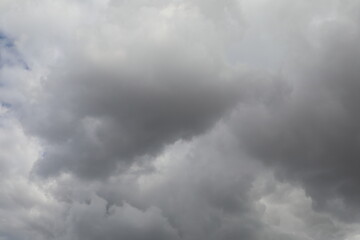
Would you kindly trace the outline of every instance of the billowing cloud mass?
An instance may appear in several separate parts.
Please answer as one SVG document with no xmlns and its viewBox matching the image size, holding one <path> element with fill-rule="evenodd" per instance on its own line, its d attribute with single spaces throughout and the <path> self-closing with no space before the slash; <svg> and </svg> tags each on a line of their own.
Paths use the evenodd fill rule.
<svg viewBox="0 0 360 240">
<path fill-rule="evenodd" d="M 96 239 L 153 240 L 233 240 L 237 239 L 250 240 L 360 240 L 360 178 L 358 173 L 360 153 L 359 101 L 360 79 L 360 3 L 356 0 L 309 0 L 299 1 L 277 0 L 139 0 L 127 1 L 93 0 L 89 1 L 3 0 L 0 4 L 0 240 L 89 240 Z"/>
<path fill-rule="evenodd" d="M 291 71 L 286 71 L 282 76 L 289 78 L 289 86 L 291 90 L 283 95 L 281 101 L 276 104 L 263 103 L 259 105 L 240 120 L 242 124 L 235 123 L 245 148 L 252 155 L 269 165 L 276 166 L 280 178 L 285 178 L 303 184 L 308 194 L 312 197 L 316 204 L 316 208 L 325 208 L 348 219 L 359 214 L 351 207 L 359 207 L 360 193 L 356 187 L 360 182 L 358 173 L 360 152 L 359 151 L 359 99 L 358 92 L 360 88 L 359 81 L 360 54 L 358 43 L 360 38 L 357 11 L 360 5 L 351 1 L 335 7 L 331 12 L 307 19 L 306 39 L 301 39 L 306 42 L 293 48 L 297 54 L 290 64 Z"/>
</svg>

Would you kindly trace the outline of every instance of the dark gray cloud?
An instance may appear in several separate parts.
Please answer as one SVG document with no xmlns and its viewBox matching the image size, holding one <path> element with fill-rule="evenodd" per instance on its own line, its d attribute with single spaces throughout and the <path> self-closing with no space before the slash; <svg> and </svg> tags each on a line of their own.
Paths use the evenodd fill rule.
<svg viewBox="0 0 360 240">
<path fill-rule="evenodd" d="M 134 239 L 138 240 L 153 239 L 181 239 L 177 236 L 176 232 L 169 224 L 158 209 L 149 209 L 143 212 L 126 204 L 121 207 L 112 206 L 109 210 L 109 214 L 105 214 L 104 210 L 106 206 L 106 202 L 103 200 L 95 197 L 92 202 L 88 204 L 73 204 L 69 224 L 69 239 L 119 239 Z"/>
<path fill-rule="evenodd" d="M 0 35 L 1 58 L 6 60 L 0 71 L 0 117 L 0 240 L 46 239 L 63 240 L 110 239 L 259 240 L 263 239 L 276 240 L 359 240 L 360 221 L 357 217 L 359 194 L 356 188 L 360 180 L 357 175 L 358 141 L 358 76 L 359 4 L 354 0 L 307 0 L 295 3 L 284 0 L 266 0 L 220 1 L 196 0 L 72 1 L 40 1 L 0 0 L 0 29 L 7 35 Z M 19 62 L 26 58 L 28 70 Z"/>
<path fill-rule="evenodd" d="M 266 199 L 268 195 L 281 198 L 283 202 L 289 204 L 290 212 L 284 216 L 279 215 L 285 223 L 290 220 L 296 223 L 302 223 L 304 216 L 315 226 L 322 226 L 334 232 L 327 234 L 313 231 L 303 236 L 311 236 L 320 235 L 316 239 L 327 237 L 331 239 L 338 239 L 330 235 L 337 230 L 332 225 L 332 220 L 325 216 L 320 216 L 312 212 L 305 195 L 298 194 L 292 198 L 287 196 L 298 192 L 289 186 L 284 190 L 273 178 L 265 176 L 263 180 L 269 185 L 280 190 L 271 190 L 266 193 L 262 186 L 262 180 L 258 182 L 253 182 L 256 175 L 264 173 L 255 162 L 247 161 L 245 157 L 239 161 L 236 142 L 224 127 L 217 127 L 216 131 L 191 143 L 178 142 L 170 147 L 165 153 L 154 160 L 156 171 L 143 175 L 138 175 L 134 172 L 128 172 L 120 176 L 111 178 L 107 184 L 95 184 L 87 186 L 71 178 L 60 179 L 51 191 L 60 199 L 72 199 L 71 217 L 67 218 L 72 229 L 66 236 L 71 239 L 76 236 L 80 239 L 90 238 L 94 235 L 103 237 L 124 236 L 134 236 L 131 229 L 136 229 L 139 237 L 145 232 L 150 239 L 149 226 L 145 223 L 149 214 L 153 217 L 152 221 L 159 224 L 155 229 L 160 236 L 166 236 L 170 239 L 235 239 L 241 237 L 247 239 L 261 239 L 265 237 L 272 239 L 302 239 L 290 231 L 299 233 L 304 230 L 302 226 L 283 232 L 276 229 L 271 221 L 265 222 L 260 219 L 278 205 Z M 132 222 L 129 226 L 133 214 L 142 216 L 145 220 Z M 219 143 L 227 143 L 223 149 L 218 149 Z M 305 209 L 309 214 L 300 215 Z M 94 191 L 98 196 L 91 196 Z M 120 220 L 127 215 L 127 220 Z M 125 231 L 121 226 L 127 226 Z M 93 227 L 101 225 L 98 229 Z"/>
<path fill-rule="evenodd" d="M 46 96 L 41 100 L 44 104 L 37 106 L 35 112 L 31 111 L 31 115 L 36 114 L 31 120 L 34 126 L 32 129 L 42 137 L 48 146 L 45 150 L 44 159 L 39 162 L 39 174 L 44 175 L 51 175 L 63 170 L 77 173 L 83 177 L 100 177 L 105 176 L 116 169 L 116 165 L 119 161 L 126 166 L 132 162 L 135 157 L 157 154 L 165 145 L 180 139 L 189 139 L 193 136 L 204 132 L 218 120 L 239 98 L 239 85 L 242 77 L 221 78 L 221 71 L 226 71 L 223 67 L 212 64 L 203 66 L 191 65 L 186 67 L 188 59 L 173 60 L 168 57 L 158 60 L 160 53 L 143 63 L 136 63 L 124 66 L 118 66 L 118 70 L 104 71 L 91 64 L 82 67 L 80 62 L 72 72 L 71 67 L 65 68 L 70 72 L 65 74 L 57 73 L 48 76 L 49 81 L 44 88 Z M 173 54 L 175 59 L 183 57 Z"/>
<path fill-rule="evenodd" d="M 195 4 L 183 3 L 167 4 L 156 2 L 135 7 L 130 4 L 113 5 L 121 12 L 123 8 L 139 9 L 133 14 L 145 20 L 141 22 L 130 16 L 126 24 L 119 22 L 105 22 L 104 26 L 84 26 L 81 33 L 85 35 L 73 41 L 75 46 L 65 50 L 62 58 L 50 71 L 41 87 L 42 91 L 28 108 L 24 121 L 29 131 L 41 138 L 45 147 L 43 158 L 37 163 L 35 171 L 45 177 L 69 171 L 86 178 L 96 178 L 107 177 L 119 168 L 126 169 L 135 159 L 146 155 L 153 156 L 161 151 L 165 145 L 203 133 L 239 101 L 241 85 L 244 77 L 241 71 L 228 64 L 222 50 L 228 37 L 219 38 L 216 34 L 225 31 L 218 23 L 225 24 L 230 20 L 240 28 L 239 18 L 236 2 L 206 4 L 201 1 Z M 88 31 L 99 31 L 98 36 L 87 39 Z M 228 36 L 237 34 L 227 31 Z M 105 27 L 113 28 L 109 33 Z M 109 12 L 110 17 L 118 17 Z M 195 20 L 191 24 L 187 18 Z M 224 8 L 217 12 L 217 7 Z M 128 24 L 134 25 L 129 29 Z"/>
<path fill-rule="evenodd" d="M 335 9 L 339 14 L 338 18 L 319 19 L 316 24 L 310 20 L 308 28 L 316 27 L 316 36 L 308 34 L 308 46 L 295 45 L 294 50 L 300 54 L 290 64 L 293 71 L 284 75 L 290 79 L 288 85 L 291 90 L 281 96 L 281 100 L 275 106 L 265 103 L 254 108 L 240 121 L 239 129 L 242 142 L 249 153 L 256 158 L 260 159 L 268 165 L 275 166 L 279 171 L 279 178 L 288 179 L 304 184 L 306 191 L 315 201 L 315 207 L 319 209 L 327 209 L 349 220 L 358 213 L 353 208 L 357 209 L 360 198 L 360 193 L 357 188 L 360 182 L 358 174 L 359 163 L 359 109 L 358 104 L 360 52 L 358 48 L 359 36 L 358 14 L 349 14 L 356 6 L 348 6 L 344 4 Z"/>
</svg>

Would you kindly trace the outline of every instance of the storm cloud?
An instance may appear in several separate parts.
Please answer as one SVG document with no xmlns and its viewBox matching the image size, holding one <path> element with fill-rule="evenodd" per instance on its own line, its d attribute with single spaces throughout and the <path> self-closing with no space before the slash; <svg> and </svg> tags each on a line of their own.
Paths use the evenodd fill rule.
<svg viewBox="0 0 360 240">
<path fill-rule="evenodd" d="M 315 16 L 308 20 L 308 32 L 306 45 L 292 47 L 298 54 L 290 64 L 291 72 L 284 73 L 282 77 L 288 78 L 289 91 L 283 94 L 282 99 L 278 104 L 272 105 L 265 103 L 259 105 L 249 114 L 242 119 L 243 124 L 237 125 L 241 139 L 246 149 L 255 157 L 262 160 L 265 164 L 274 166 L 278 169 L 279 177 L 291 179 L 296 182 L 300 181 L 304 185 L 307 192 L 316 202 L 316 207 L 321 209 L 325 208 L 346 218 L 351 218 L 351 215 L 357 215 L 357 211 L 353 212 L 353 207 L 358 207 L 359 199 L 359 193 L 356 187 L 359 183 L 358 173 L 359 145 L 359 116 L 358 112 L 359 68 L 360 53 L 358 49 L 359 35 L 358 15 L 355 10 L 360 6 L 350 1 L 345 4 L 335 7 L 331 16 Z"/>
<path fill-rule="evenodd" d="M 57 240 L 114 239 L 254 240 L 267 239 L 272 240 L 356 240 L 360 237 L 359 147 L 359 119 L 360 39 L 359 19 L 360 5 L 357 0 L 307 0 L 299 2 L 282 0 L 212 0 L 90 1 L 0 0 L 0 240 L 52 239 Z"/>
</svg>

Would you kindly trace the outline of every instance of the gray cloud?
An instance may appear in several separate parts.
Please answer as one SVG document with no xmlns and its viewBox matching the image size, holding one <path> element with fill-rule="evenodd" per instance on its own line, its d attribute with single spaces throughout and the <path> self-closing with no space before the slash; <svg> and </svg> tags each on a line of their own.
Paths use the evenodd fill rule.
<svg viewBox="0 0 360 240">
<path fill-rule="evenodd" d="M 347 235 L 342 231 L 344 226 L 335 221 L 328 215 L 315 212 L 311 208 L 312 200 L 307 197 L 302 189 L 292 185 L 280 183 L 255 162 L 248 159 L 239 152 L 234 137 L 225 126 L 218 126 L 211 133 L 192 142 L 178 142 L 167 148 L 166 152 L 154 159 L 154 166 L 156 171 L 138 175 L 136 169 L 132 169 L 126 173 L 112 178 L 106 183 L 94 183 L 90 185 L 86 182 L 82 183 L 75 179 L 67 177 L 60 179 L 48 191 L 53 194 L 59 199 L 71 199 L 72 208 L 67 218 L 69 226 L 74 228 L 63 237 L 85 239 L 98 234 L 102 237 L 125 236 L 121 234 L 132 234 L 131 230 L 135 228 L 140 236 L 144 232 L 148 231 L 148 225 L 143 223 L 146 220 L 133 222 L 128 227 L 130 220 L 121 220 L 123 215 L 133 220 L 132 214 L 138 214 L 147 219 L 148 214 L 156 212 L 153 221 L 160 224 L 156 229 L 162 234 L 173 233 L 169 238 L 194 239 L 261 239 L 265 237 L 269 239 L 342 239 Z M 130 231 L 121 230 L 123 226 L 127 226 Z M 221 142 L 225 144 L 223 148 L 219 148 Z M 100 226 L 98 230 L 94 230 L 93 226 Z M 102 232 L 105 228 L 107 233 Z M 96 192 L 96 196 L 91 195 Z"/>
<path fill-rule="evenodd" d="M 358 100 L 359 80 L 358 67 L 360 55 L 357 47 L 359 39 L 357 16 L 348 14 L 352 1 L 349 6 L 341 5 L 335 9 L 338 15 L 334 18 L 328 17 L 323 20 L 318 16 L 308 21 L 308 46 L 295 45 L 293 49 L 300 54 L 291 64 L 292 71 L 285 74 L 290 80 L 288 84 L 292 90 L 282 95 L 282 101 L 275 105 L 262 104 L 249 111 L 239 126 L 240 136 L 245 147 L 250 154 L 266 163 L 279 169 L 279 177 L 303 183 L 308 194 L 314 198 L 316 208 L 329 210 L 349 220 L 355 213 L 352 206 L 358 207 L 359 197 L 359 192 L 356 187 L 360 182 L 357 174 L 359 153 Z M 316 35 L 311 34 L 312 28 L 316 28 Z M 335 207 L 334 201 L 340 204 Z"/>
<path fill-rule="evenodd" d="M 358 3 L 354 1 L 323 0 L 294 2 L 284 0 L 204 1 L 153 0 L 149 1 L 55 1 L 39 0 L 37 5 L 30 1 L 0 1 L 0 38 L 1 58 L 7 61 L 0 69 L 0 139 L 0 240 L 49 239 L 60 240 L 111 239 L 258 240 L 262 239 L 279 240 L 355 240 L 359 238 L 357 158 L 358 132 L 357 91 L 359 52 Z M 26 59 L 29 69 L 23 67 L 20 59 Z M 11 37 L 11 50 L 6 46 Z"/>
<path fill-rule="evenodd" d="M 211 70 L 217 66 L 208 66 L 209 70 L 204 70 L 191 66 L 181 69 L 177 66 L 168 66 L 172 60 L 168 59 L 157 67 L 150 63 L 135 66 L 133 72 L 127 74 L 125 69 L 111 74 L 98 72 L 91 65 L 85 68 L 95 70 L 85 73 L 76 73 L 76 76 L 66 75 L 57 80 L 49 76 L 50 81 L 54 80 L 55 84 L 46 88 L 46 94 L 50 93 L 50 97 L 43 100 L 47 105 L 40 105 L 38 113 L 34 120 L 34 129 L 42 135 L 50 146 L 45 150 L 45 158 L 39 164 L 40 172 L 45 175 L 51 174 L 64 168 L 86 177 L 94 177 L 106 175 L 114 169 L 116 162 L 131 163 L 134 157 L 138 157 L 146 154 L 152 155 L 162 149 L 164 145 L 173 142 L 178 139 L 188 139 L 195 135 L 203 132 L 209 127 L 236 102 L 237 86 L 236 79 L 219 79 L 213 76 L 220 73 Z M 139 70 L 147 67 L 152 68 L 151 73 L 145 73 Z M 150 61 L 157 62 L 156 57 Z"/>
<path fill-rule="evenodd" d="M 175 231 L 167 222 L 167 220 L 162 217 L 161 212 L 157 209 L 149 209 L 143 212 L 126 204 L 121 207 L 121 208 L 114 206 L 109 209 L 110 213 L 106 215 L 104 211 L 106 203 L 103 199 L 96 198 L 89 204 L 73 204 L 69 224 L 70 233 L 69 235 L 69 239 L 120 239 L 118 238 L 125 239 L 179 239 Z"/>
<path fill-rule="evenodd" d="M 90 178 L 107 177 L 118 168 L 125 169 L 138 157 L 157 154 L 165 145 L 170 144 L 179 139 L 188 139 L 207 130 L 239 100 L 239 91 L 242 79 L 240 71 L 227 64 L 223 51 L 227 37 L 220 38 L 215 34 L 222 34 L 224 30 L 220 25 L 230 21 L 240 27 L 235 2 L 206 4 L 200 1 L 194 5 L 186 2 L 167 4 L 156 1 L 152 4 L 136 7 L 126 4 L 113 7 L 121 12 L 123 8 L 139 9 L 133 14 L 145 20 L 140 22 L 132 15 L 124 25 L 109 9 L 109 15 L 115 19 L 98 26 L 83 26 L 79 38 L 73 42 L 76 47 L 64 50 L 64 58 L 51 68 L 42 85 L 42 91 L 27 109 L 26 124 L 29 131 L 43 139 L 45 150 L 43 159 L 38 162 L 35 170 L 41 175 L 46 176 L 55 175 L 62 171 L 74 172 L 81 177 Z M 87 38 L 89 32 L 98 31 L 98 36 Z M 188 17 L 194 21 L 188 23 Z M 130 29 L 127 24 L 133 24 Z M 234 36 L 237 34 L 226 32 Z M 219 7 L 224 9 L 217 11 Z"/>
</svg>

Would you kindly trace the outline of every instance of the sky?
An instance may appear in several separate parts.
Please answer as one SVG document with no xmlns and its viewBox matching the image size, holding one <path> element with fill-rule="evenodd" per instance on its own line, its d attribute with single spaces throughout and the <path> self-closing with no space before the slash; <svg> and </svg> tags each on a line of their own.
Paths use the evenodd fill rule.
<svg viewBox="0 0 360 240">
<path fill-rule="evenodd" d="M 90 0 L 0 0 L 0 240 L 302 240 L 360 240 L 360 0 Z"/>
</svg>

